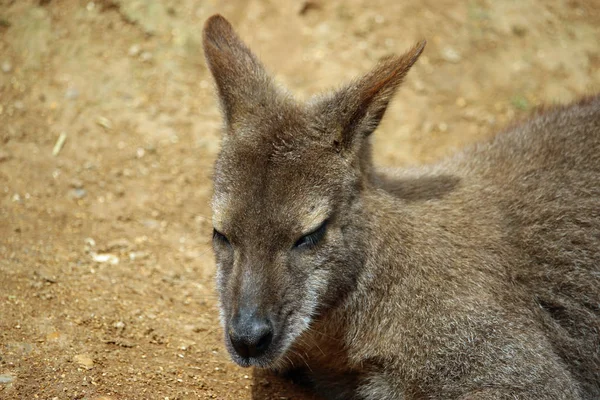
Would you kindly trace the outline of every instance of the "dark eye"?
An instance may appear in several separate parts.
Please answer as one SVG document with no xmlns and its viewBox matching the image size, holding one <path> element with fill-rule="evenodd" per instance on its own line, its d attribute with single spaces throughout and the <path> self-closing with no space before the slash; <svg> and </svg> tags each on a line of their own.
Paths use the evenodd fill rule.
<svg viewBox="0 0 600 400">
<path fill-rule="evenodd" d="M 230 245 L 230 243 L 226 236 L 215 229 L 213 229 L 213 241 L 219 243 L 225 244 L 226 245 Z"/>
<path fill-rule="evenodd" d="M 311 248 L 318 244 L 322 240 L 325 235 L 327 227 L 327 220 L 325 220 L 318 228 L 311 232 L 301 237 L 294 245 L 295 248 Z"/>
</svg>

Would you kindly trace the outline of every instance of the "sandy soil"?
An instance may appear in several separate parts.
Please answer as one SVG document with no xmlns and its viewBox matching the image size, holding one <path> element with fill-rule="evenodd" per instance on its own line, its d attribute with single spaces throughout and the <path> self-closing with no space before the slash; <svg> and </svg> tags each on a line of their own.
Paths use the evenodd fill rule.
<svg viewBox="0 0 600 400">
<path fill-rule="evenodd" d="M 201 48 L 201 27 L 207 17 L 218 11 L 228 17 L 277 77 L 303 97 L 338 84 L 367 69 L 383 56 L 403 51 L 421 37 L 430 41 L 424 55 L 411 72 L 375 137 L 376 160 L 385 165 L 402 165 L 434 161 L 463 145 L 492 134 L 539 103 L 562 102 L 600 90 L 600 0 L 469 0 L 367 0 L 329 1 L 105 0 L 0 0 L 0 399 L 310 399 L 301 390 L 270 375 L 233 366 L 223 348 L 213 281 L 215 270 L 210 245 L 211 166 L 218 149 L 220 120 Z M 65 140 L 57 155 L 52 152 L 61 134 Z"/>
</svg>

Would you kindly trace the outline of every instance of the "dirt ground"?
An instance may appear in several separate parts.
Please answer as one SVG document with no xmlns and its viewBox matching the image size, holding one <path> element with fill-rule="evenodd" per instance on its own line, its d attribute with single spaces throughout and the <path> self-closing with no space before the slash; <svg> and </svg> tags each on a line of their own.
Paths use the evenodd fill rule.
<svg viewBox="0 0 600 400">
<path fill-rule="evenodd" d="M 220 118 L 201 48 L 201 28 L 206 18 L 216 12 L 224 14 L 282 82 L 303 97 L 336 85 L 370 68 L 380 57 L 403 51 L 420 38 L 428 38 L 428 45 L 375 135 L 376 160 L 385 165 L 402 165 L 434 161 L 461 146 L 492 134 L 539 103 L 562 102 L 600 90 L 600 0 L 405 0 L 292 1 L 274 0 L 85 0 L 0 0 L 0 399 L 311 399 L 302 390 L 263 372 L 240 368 L 230 362 L 222 343 L 214 284 L 215 269 L 211 251 L 211 169 L 219 144 Z"/>
</svg>

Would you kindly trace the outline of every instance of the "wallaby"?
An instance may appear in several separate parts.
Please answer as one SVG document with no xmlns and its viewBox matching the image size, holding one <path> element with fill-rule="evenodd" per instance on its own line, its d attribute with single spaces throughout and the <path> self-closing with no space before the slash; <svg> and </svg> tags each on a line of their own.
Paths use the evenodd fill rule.
<svg viewBox="0 0 600 400">
<path fill-rule="evenodd" d="M 571 105 L 552 107 L 482 143 L 472 146 L 435 165 L 403 171 L 378 171 L 372 163 L 370 139 L 397 88 L 426 45 L 422 41 L 403 55 L 382 60 L 371 72 L 336 91 L 300 103 L 279 87 L 222 16 L 214 15 L 205 23 L 203 40 L 207 63 L 215 79 L 224 119 L 223 144 L 214 169 L 213 223 L 218 285 L 226 346 L 236 364 L 273 369 L 312 386 L 322 398 L 375 400 L 446 399 L 600 399 L 600 95 Z"/>
</svg>

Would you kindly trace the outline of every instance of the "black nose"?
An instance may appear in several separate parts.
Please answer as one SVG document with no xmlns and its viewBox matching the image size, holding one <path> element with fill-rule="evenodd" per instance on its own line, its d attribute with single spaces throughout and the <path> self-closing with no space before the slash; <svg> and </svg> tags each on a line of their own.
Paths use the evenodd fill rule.
<svg viewBox="0 0 600 400">
<path fill-rule="evenodd" d="M 273 334 L 272 326 L 267 319 L 253 317 L 248 318 L 241 318 L 231 324 L 229 331 L 229 336 L 232 344 L 236 352 L 243 358 L 258 357 L 265 353 L 272 342 Z"/>
</svg>

